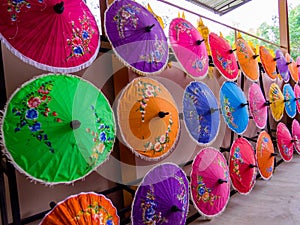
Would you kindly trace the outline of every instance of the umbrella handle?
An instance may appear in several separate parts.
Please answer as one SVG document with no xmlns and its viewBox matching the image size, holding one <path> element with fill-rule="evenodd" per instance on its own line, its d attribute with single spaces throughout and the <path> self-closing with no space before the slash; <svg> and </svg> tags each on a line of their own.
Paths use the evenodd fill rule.
<svg viewBox="0 0 300 225">
<path fill-rule="evenodd" d="M 253 164 L 249 164 L 249 168 L 257 168 L 258 166 Z"/>
<path fill-rule="evenodd" d="M 81 123 L 79 120 L 74 120 L 70 122 L 70 127 L 74 130 L 80 127 Z"/>
<path fill-rule="evenodd" d="M 59 3 L 58 3 L 53 6 L 54 11 L 58 14 L 62 14 L 64 10 L 64 2 L 63 1 Z"/>
<path fill-rule="evenodd" d="M 150 32 L 151 30 L 155 25 L 156 24 L 151 24 L 153 25 L 150 25 L 145 28 L 147 32 Z"/>
<path fill-rule="evenodd" d="M 158 113 L 158 117 L 163 118 L 167 115 L 169 114 L 169 112 L 165 112 L 161 111 Z"/>
<path fill-rule="evenodd" d="M 200 40 L 198 40 L 196 41 L 196 45 L 201 45 L 202 42 L 204 42 L 204 39 Z"/>
<path fill-rule="evenodd" d="M 228 183 L 227 182 L 227 180 L 219 179 L 218 180 L 218 184 Z"/>
<path fill-rule="evenodd" d="M 247 103 L 241 103 L 242 108 L 243 107 L 249 105 L 248 101 Z"/>
<path fill-rule="evenodd" d="M 277 156 L 279 154 L 277 153 L 271 153 L 271 157 Z"/>
<path fill-rule="evenodd" d="M 270 106 L 272 103 L 273 102 L 267 101 L 263 104 L 266 106 Z"/>
<path fill-rule="evenodd" d="M 171 212 L 182 212 L 183 210 L 179 208 L 175 205 L 174 204 L 171 208 Z"/>
<path fill-rule="evenodd" d="M 238 49 L 235 49 L 237 48 L 229 50 L 230 55 L 231 54 Z"/>
<path fill-rule="evenodd" d="M 259 55 L 256 54 L 251 57 L 254 59 L 256 59 Z"/>
<path fill-rule="evenodd" d="M 273 58 L 274 61 L 276 61 L 281 58 L 279 57 Z"/>
<path fill-rule="evenodd" d="M 292 61 L 288 62 L 286 62 L 286 65 L 288 65 L 292 63 Z"/>
</svg>

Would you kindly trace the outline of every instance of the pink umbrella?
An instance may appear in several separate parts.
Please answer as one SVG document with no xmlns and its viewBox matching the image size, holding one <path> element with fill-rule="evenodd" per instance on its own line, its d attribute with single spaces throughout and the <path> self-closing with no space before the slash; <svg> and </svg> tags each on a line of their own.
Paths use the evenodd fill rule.
<svg viewBox="0 0 300 225">
<path fill-rule="evenodd" d="M 208 147 L 201 150 L 197 155 L 194 160 L 192 165 L 191 178 L 191 197 L 194 205 L 200 213 L 208 217 L 216 216 L 223 212 L 229 200 L 230 194 L 230 183 L 228 167 L 227 163 L 223 155 L 216 148 Z"/>
<path fill-rule="evenodd" d="M 294 86 L 294 92 L 296 100 L 296 104 L 298 113 L 300 113 L 300 86 L 296 83 Z"/>
<path fill-rule="evenodd" d="M 100 37 L 98 27 L 94 17 L 85 3 L 81 0 L 65 0 L 59 3 L 59 0 L 47 0 L 23 1 L 1 0 L 0 15 L 0 38 L 8 49 L 23 61 L 43 70 L 67 73 L 78 71 L 90 65 L 97 56 L 100 45 Z"/>
<path fill-rule="evenodd" d="M 262 129 L 266 126 L 268 113 L 267 107 L 266 100 L 259 85 L 256 83 L 254 83 L 250 86 L 248 94 L 249 107 L 251 116 L 252 116 L 255 123 L 258 128 Z"/>
<path fill-rule="evenodd" d="M 257 165 L 256 164 L 256 160 L 254 150 L 251 144 L 244 138 L 239 138 L 234 141 L 231 147 L 230 151 L 229 164 L 229 171 L 232 184 L 233 188 L 237 190 L 240 194 L 246 194 L 250 193 L 254 186 L 256 179 L 257 170 L 256 169 Z"/>
<path fill-rule="evenodd" d="M 276 134 L 277 138 L 277 146 L 279 150 L 279 152 L 283 160 L 287 162 L 291 161 L 293 157 L 293 152 L 294 148 L 293 141 L 291 134 L 289 130 L 284 123 L 280 122 L 277 126 Z"/>
<path fill-rule="evenodd" d="M 203 79 L 207 75 L 208 71 L 208 67 L 209 61 L 205 43 L 203 38 L 199 32 L 191 23 L 186 20 L 182 18 L 176 18 L 171 21 L 169 29 L 169 38 L 172 49 L 175 55 L 185 72 L 193 78 Z"/>
<path fill-rule="evenodd" d="M 229 43 L 223 38 L 212 32 L 210 33 L 209 34 L 209 43 L 211 50 L 212 57 L 214 64 L 219 71 L 227 80 L 231 80 L 232 81 L 236 80 L 239 73 L 238 67 L 237 60 Z"/>
<path fill-rule="evenodd" d="M 297 153 L 300 154 L 300 125 L 297 119 L 294 119 L 292 123 L 292 135 L 293 139 L 294 147 Z"/>
</svg>

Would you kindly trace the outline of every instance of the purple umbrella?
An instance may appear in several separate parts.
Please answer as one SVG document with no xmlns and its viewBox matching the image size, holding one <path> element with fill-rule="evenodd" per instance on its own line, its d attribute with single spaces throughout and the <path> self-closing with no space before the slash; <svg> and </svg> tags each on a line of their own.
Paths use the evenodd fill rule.
<svg viewBox="0 0 300 225">
<path fill-rule="evenodd" d="M 280 49 L 278 49 L 275 51 L 276 59 L 275 57 L 277 67 L 280 75 L 281 75 L 282 79 L 286 82 L 288 82 L 290 78 L 290 76 L 288 68 L 288 64 L 284 55 Z"/>
<path fill-rule="evenodd" d="M 130 0 L 115 0 L 105 12 L 105 28 L 108 39 L 112 46 L 115 53 L 124 64 L 139 74 L 146 75 L 154 74 L 162 71 L 167 64 L 169 51 L 168 46 L 167 39 L 159 23 L 149 11 L 140 4 Z"/>
<path fill-rule="evenodd" d="M 135 196 L 132 206 L 132 225 L 169 224 L 184 225 L 187 217 L 189 200 L 188 197 L 188 180 L 183 170 L 175 164 L 169 163 L 164 163 L 155 167 L 147 173 L 137 190 Z"/>
</svg>

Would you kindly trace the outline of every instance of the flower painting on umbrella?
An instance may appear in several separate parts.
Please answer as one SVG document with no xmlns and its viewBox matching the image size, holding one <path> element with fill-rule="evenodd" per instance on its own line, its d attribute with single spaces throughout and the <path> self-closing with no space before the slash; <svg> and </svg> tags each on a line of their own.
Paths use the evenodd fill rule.
<svg viewBox="0 0 300 225">
<path fill-rule="evenodd" d="M 194 160 L 192 165 L 191 178 L 191 194 L 192 200 L 197 210 L 203 215 L 210 217 L 216 216 L 223 212 L 228 202 L 230 195 L 230 180 L 227 162 L 223 155 L 216 149 L 209 147 L 202 149 L 197 155 Z"/>
<path fill-rule="evenodd" d="M 146 75 L 152 75 L 161 72 L 167 64 L 169 50 L 167 40 L 162 28 L 153 14 L 137 2 L 130 0 L 115 0 L 107 9 L 105 13 L 105 28 L 108 39 L 112 46 L 115 53 L 121 61 L 124 64 L 139 74 Z"/>
<path fill-rule="evenodd" d="M 89 66 L 94 61 L 98 54 L 100 46 L 100 40 L 99 29 L 95 18 L 85 3 L 81 0 L 66 0 L 62 1 L 52 0 L 1 0 L 0 15 L 0 38 L 9 50 L 18 57 L 25 62 L 40 69 L 53 72 L 68 73 L 81 70 Z"/>
<path fill-rule="evenodd" d="M 115 135 L 115 123 L 112 110 L 106 98 L 95 86 L 79 77 L 61 74 L 47 74 L 36 78 L 24 84 L 21 88 L 17 89 L 10 99 L 5 110 L 3 120 L 2 131 L 6 153 L 20 171 L 24 173 L 34 180 L 49 184 L 66 183 L 82 178 L 92 171 L 106 160 L 111 152 L 114 143 Z"/>
<path fill-rule="evenodd" d="M 136 191 L 134 200 L 132 206 L 131 216 L 133 225 L 143 225 L 166 224 L 173 224 L 184 225 L 187 217 L 189 200 L 188 193 L 188 180 L 183 170 L 175 164 L 169 163 L 164 163 L 156 166 L 147 173 Z"/>
<path fill-rule="evenodd" d="M 88 225 L 98 224 L 103 225 L 119 225 L 120 221 L 119 217 L 117 214 L 117 210 L 111 201 L 103 195 L 92 192 L 85 193 L 76 194 L 69 197 L 56 205 L 43 219 L 40 225 L 47 225 L 51 224 L 62 225 L 64 224 L 75 225 L 83 224 Z"/>
<path fill-rule="evenodd" d="M 258 170 L 260 174 L 264 180 L 269 180 L 271 177 L 273 173 L 274 169 L 274 156 L 275 156 L 274 152 L 274 148 L 270 135 L 265 131 L 263 131 L 259 134 L 258 139 L 256 145 L 256 155 L 258 167 Z"/>
<path fill-rule="evenodd" d="M 146 160 L 157 160 L 167 155 L 174 148 L 179 130 L 179 115 L 177 109 L 176 104 L 168 90 L 159 82 L 149 78 L 141 77 L 133 80 L 126 86 L 122 92 L 118 102 L 117 111 L 120 130 L 122 138 L 126 145 L 138 156 Z"/>
</svg>

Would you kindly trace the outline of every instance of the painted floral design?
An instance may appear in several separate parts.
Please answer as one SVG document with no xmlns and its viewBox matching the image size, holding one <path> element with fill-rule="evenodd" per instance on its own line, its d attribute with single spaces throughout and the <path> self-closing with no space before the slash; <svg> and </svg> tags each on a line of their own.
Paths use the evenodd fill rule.
<svg viewBox="0 0 300 225">
<path fill-rule="evenodd" d="M 205 203 L 209 203 L 210 205 L 214 205 L 214 202 L 221 197 L 219 195 L 215 195 L 211 192 L 214 190 L 205 186 L 207 185 L 203 182 L 203 178 L 202 176 L 198 176 L 197 179 L 197 185 L 196 190 L 197 188 L 197 193 L 196 197 L 198 201 L 203 201 Z"/>
<path fill-rule="evenodd" d="M 268 148 L 268 144 L 270 141 L 271 140 L 267 137 L 263 137 L 262 140 L 261 144 L 258 146 L 257 150 L 260 155 L 261 158 L 263 155 L 263 150 Z M 271 173 L 273 170 L 273 166 L 269 166 L 271 167 L 266 168 L 266 172 L 269 173 Z"/>
<path fill-rule="evenodd" d="M 91 106 L 91 110 L 92 110 L 96 120 L 96 127 L 97 127 L 96 131 L 92 128 L 86 128 L 86 132 L 90 134 L 91 135 L 93 139 L 94 145 L 91 156 L 90 155 L 88 164 L 92 167 L 96 165 L 98 161 L 100 155 L 102 155 L 106 147 L 107 148 L 108 148 L 113 145 L 114 139 L 114 129 L 104 123 L 106 122 L 101 118 L 100 118 L 94 106 Z"/>
<path fill-rule="evenodd" d="M 91 217 L 93 223 L 101 225 L 116 225 L 113 221 L 112 217 L 105 208 L 100 205 L 97 201 L 94 201 L 92 204 L 88 205 L 86 209 L 83 209 L 78 212 L 74 218 L 74 219 L 77 223 L 80 219 L 84 219 L 83 220 L 87 217 Z"/>
<path fill-rule="evenodd" d="M 158 205 L 158 204 L 155 199 L 154 192 L 154 188 L 152 185 L 149 190 L 147 192 L 145 197 L 145 201 L 141 203 L 142 212 L 142 216 L 143 224 L 150 225 L 161 224 L 168 221 L 166 219 L 162 217 L 162 213 L 157 211 Z"/>
<path fill-rule="evenodd" d="M 93 35 L 95 31 L 92 27 L 90 22 L 90 18 L 84 13 L 83 18 L 79 18 L 78 20 L 80 24 L 81 27 L 76 27 L 74 21 L 71 22 L 72 26 L 72 37 L 68 39 L 67 40 L 67 45 L 71 47 L 71 51 L 67 59 L 67 60 L 73 57 L 80 57 L 87 53 L 91 52 L 90 51 L 89 45 Z"/>
<path fill-rule="evenodd" d="M 288 146 L 285 144 L 281 143 L 281 147 L 282 151 L 285 155 L 289 157 L 290 155 Z"/>
<path fill-rule="evenodd" d="M 180 186 L 180 193 L 177 194 L 176 197 L 180 202 L 182 206 L 182 214 L 184 215 L 187 210 L 188 202 L 188 190 L 186 190 L 186 187 L 184 182 L 183 177 L 175 175 L 174 174 L 174 178 L 179 182 Z M 179 224 L 183 224 L 182 223 L 184 219 L 184 216 L 183 215 Z"/>
<path fill-rule="evenodd" d="M 172 116 L 173 115 L 169 114 L 169 122 L 167 128 L 167 129 L 164 134 L 161 135 L 155 138 L 154 143 L 149 141 L 144 145 L 145 149 L 145 151 L 153 151 L 153 154 L 155 154 L 155 152 L 159 152 L 163 151 L 169 146 L 168 144 L 170 141 L 169 134 L 171 131 L 171 127 L 173 123 Z"/>
<path fill-rule="evenodd" d="M 198 70 L 198 71 L 202 71 L 206 66 L 208 63 L 208 58 L 204 57 L 200 57 L 202 58 L 196 58 L 194 62 L 192 64 L 192 68 Z"/>
<path fill-rule="evenodd" d="M 148 102 L 150 97 L 156 97 L 161 90 L 159 86 L 156 86 L 150 83 L 140 81 L 136 84 L 138 93 L 142 98 L 138 101 L 140 104 L 139 110 L 141 113 L 141 118 L 142 122 L 146 122 L 144 120 L 146 111 L 147 103 Z"/>
<path fill-rule="evenodd" d="M 191 24 L 185 21 L 181 21 L 180 23 L 176 24 L 175 28 L 176 32 L 176 38 L 178 42 L 180 38 L 180 33 L 184 33 L 191 37 L 191 32 L 193 28 Z"/>
<path fill-rule="evenodd" d="M 235 110 L 234 109 L 234 108 L 230 106 L 230 102 L 229 99 L 225 96 L 224 95 L 223 102 L 223 106 L 222 106 L 225 117 L 225 119 L 227 123 L 235 128 L 237 128 L 237 126 L 234 122 L 234 119 L 233 114 Z"/>
<path fill-rule="evenodd" d="M 251 58 L 249 56 L 249 51 L 248 53 L 247 48 L 244 42 L 242 41 L 238 41 L 237 44 L 238 47 L 240 47 L 239 50 L 239 52 L 243 53 L 244 57 L 247 59 Z"/>
<path fill-rule="evenodd" d="M 122 6 L 114 17 L 114 22 L 117 23 L 117 27 L 120 39 L 121 38 L 125 38 L 125 36 L 124 31 L 125 31 L 124 27 L 129 25 L 130 24 L 134 30 L 135 28 L 136 30 L 138 23 L 138 15 L 141 11 L 141 9 L 131 4 L 127 4 L 127 5 Z"/>
<path fill-rule="evenodd" d="M 224 170 L 224 179 L 228 181 L 229 175 L 227 167 L 227 165 L 222 158 L 221 159 L 219 155 L 218 157 L 218 161 L 217 161 L 219 166 Z"/>
<path fill-rule="evenodd" d="M 198 114 L 197 110 L 196 109 L 192 111 L 191 111 L 186 115 L 185 115 L 187 120 L 188 119 L 192 121 L 195 119 L 193 118 L 198 118 L 198 125 L 196 131 L 197 129 L 196 135 L 198 135 L 193 137 L 197 139 L 197 140 L 201 140 L 206 138 L 210 136 L 211 132 L 209 125 L 208 127 L 209 122 L 202 114 Z M 195 89 L 191 90 L 191 93 L 186 92 L 185 94 L 185 98 L 188 99 L 189 99 L 189 104 L 191 105 L 187 108 L 202 108 L 201 105 L 203 103 L 199 103 L 198 99 L 199 99 L 201 95 L 206 96 L 210 95 L 204 90 L 199 89 L 197 88 L 193 88 Z M 193 126 L 196 126 L 196 124 L 193 124 Z M 200 91 L 201 93 L 201 94 L 199 93 Z"/>
<path fill-rule="evenodd" d="M 221 53 L 217 51 L 216 55 L 218 62 L 219 62 L 223 69 L 231 75 L 235 72 L 235 69 L 233 70 L 230 68 L 232 64 L 232 60 L 224 58 Z"/>
<path fill-rule="evenodd" d="M 238 145 L 234 150 L 233 152 L 233 156 L 232 156 L 231 160 L 233 164 L 233 172 L 237 175 L 240 180 L 242 180 L 242 178 L 240 172 L 240 164 L 243 164 L 244 162 L 240 151 L 240 147 Z"/>
<path fill-rule="evenodd" d="M 291 101 L 293 98 L 293 97 L 287 89 L 284 94 L 284 98 L 286 101 L 285 100 L 285 105 L 289 110 L 287 111 L 291 112 L 293 111 Z"/>
<path fill-rule="evenodd" d="M 47 117 L 52 117 L 54 122 L 62 122 L 57 112 L 50 109 L 48 105 L 50 103 L 51 99 L 50 93 L 53 87 L 53 83 L 49 81 L 44 83 L 40 86 L 38 90 L 34 91 L 26 95 L 26 97 L 19 105 L 12 108 L 12 112 L 14 116 L 19 117 L 19 121 L 16 125 L 15 132 L 19 132 L 20 131 L 27 128 L 30 130 L 30 134 L 39 141 L 45 144 L 51 153 L 54 153 L 54 150 L 46 132 L 44 131 L 42 121 Z"/>
<path fill-rule="evenodd" d="M 164 57 L 165 53 L 166 55 L 166 50 L 165 41 L 161 40 L 158 40 L 158 38 L 156 34 L 155 36 L 154 49 L 146 55 L 140 55 L 139 59 L 146 61 L 148 63 L 158 63 L 162 61 Z"/>
<path fill-rule="evenodd" d="M 23 7 L 27 7 L 25 8 L 29 9 L 31 8 L 31 4 L 26 0 L 8 0 L 7 7 L 7 11 L 10 15 L 11 21 L 14 22 L 18 19 L 17 18 L 18 13 L 20 13 Z M 40 3 L 42 3 L 45 1 L 41 0 L 36 0 Z"/>
</svg>

